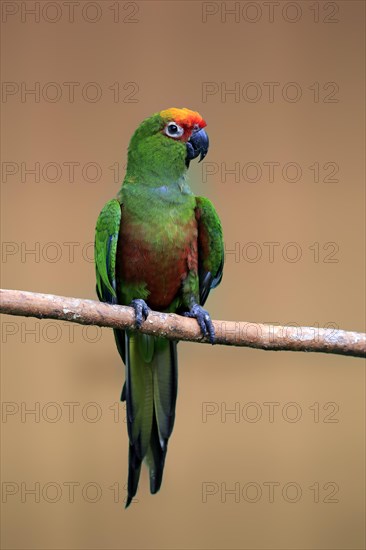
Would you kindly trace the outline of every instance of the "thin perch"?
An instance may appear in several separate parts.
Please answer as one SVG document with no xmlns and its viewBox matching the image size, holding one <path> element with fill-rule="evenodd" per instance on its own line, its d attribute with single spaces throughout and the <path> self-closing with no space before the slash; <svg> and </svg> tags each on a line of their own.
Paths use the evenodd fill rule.
<svg viewBox="0 0 366 550">
<path fill-rule="evenodd" d="M 215 320 L 216 344 L 249 347 L 265 350 L 280 351 L 280 350 L 329 353 L 358 357 L 366 357 L 366 334 L 331 328 L 326 329 L 311 327 L 288 327 L 241 322 Z M 96 301 L 6 289 L 0 289 L 0 313 L 20 316 L 55 319 L 86 325 L 96 325 L 102 327 L 126 329 L 134 329 L 134 311 L 130 307 L 106 304 Z M 148 317 L 140 329 L 142 333 L 163 336 L 169 339 L 208 343 L 208 339 L 202 337 L 200 330 L 195 320 L 174 314 L 168 314 L 153 311 Z"/>
</svg>

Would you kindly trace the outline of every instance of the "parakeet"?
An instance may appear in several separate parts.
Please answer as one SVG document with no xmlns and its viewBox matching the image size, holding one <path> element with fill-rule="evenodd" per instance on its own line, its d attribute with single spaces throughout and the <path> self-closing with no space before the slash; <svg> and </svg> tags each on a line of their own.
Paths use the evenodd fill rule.
<svg viewBox="0 0 366 550">
<path fill-rule="evenodd" d="M 127 508 L 137 492 L 142 461 L 146 461 L 149 469 L 151 494 L 155 493 L 160 489 L 169 438 L 174 426 L 177 391 L 177 342 L 144 334 L 138 331 L 151 309 L 163 312 L 173 312 L 197 319 L 202 333 L 214 344 L 215 337 L 213 325 L 209 314 L 203 307 L 210 291 L 220 283 L 223 271 L 224 253 L 222 230 L 219 218 L 212 204 L 207 198 L 194 196 L 187 182 L 187 170 L 191 160 L 199 157 L 201 161 L 207 154 L 209 142 L 205 129 L 206 123 L 199 113 L 185 108 L 170 108 L 156 113 L 142 122 L 133 135 L 129 144 L 126 174 L 117 198 L 106 203 L 97 220 L 95 242 L 95 256 L 97 292 L 100 301 L 133 306 L 136 317 L 135 330 L 114 330 L 116 345 L 125 366 L 125 382 L 120 400 L 125 401 L 129 442 L 129 462 Z"/>
</svg>

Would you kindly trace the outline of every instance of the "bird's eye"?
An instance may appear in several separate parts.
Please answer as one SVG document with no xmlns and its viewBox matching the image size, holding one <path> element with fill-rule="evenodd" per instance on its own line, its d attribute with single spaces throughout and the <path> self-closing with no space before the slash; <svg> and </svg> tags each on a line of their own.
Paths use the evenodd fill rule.
<svg viewBox="0 0 366 550">
<path fill-rule="evenodd" d="M 170 137 L 175 138 L 179 138 L 183 135 L 184 131 L 182 127 L 177 124 L 173 122 L 169 122 L 165 128 L 165 134 Z"/>
</svg>

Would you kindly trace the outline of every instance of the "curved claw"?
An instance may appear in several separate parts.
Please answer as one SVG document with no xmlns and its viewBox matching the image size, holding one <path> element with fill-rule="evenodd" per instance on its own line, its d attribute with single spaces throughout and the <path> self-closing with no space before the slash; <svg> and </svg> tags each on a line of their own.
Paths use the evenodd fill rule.
<svg viewBox="0 0 366 550">
<path fill-rule="evenodd" d="M 145 301 L 141 299 L 135 299 L 131 301 L 130 306 L 134 309 L 135 313 L 136 321 L 136 328 L 140 328 L 142 324 L 142 322 L 146 319 L 149 314 L 151 310 L 147 305 Z"/>
<path fill-rule="evenodd" d="M 208 336 L 210 343 L 213 344 L 215 343 L 215 332 L 214 327 L 212 321 L 208 312 L 198 304 L 194 304 L 189 312 L 185 312 L 184 316 L 196 319 L 200 327 L 203 336 Z"/>
</svg>

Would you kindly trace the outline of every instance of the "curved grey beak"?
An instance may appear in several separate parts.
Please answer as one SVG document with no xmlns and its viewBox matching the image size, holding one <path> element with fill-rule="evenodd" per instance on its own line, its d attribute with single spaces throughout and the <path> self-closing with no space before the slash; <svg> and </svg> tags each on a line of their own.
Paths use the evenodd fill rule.
<svg viewBox="0 0 366 550">
<path fill-rule="evenodd" d="M 186 144 L 187 151 L 186 162 L 186 166 L 188 167 L 191 160 L 195 159 L 200 155 L 199 163 L 205 158 L 208 151 L 209 143 L 209 139 L 204 129 L 202 129 L 192 134 L 192 135 Z"/>
</svg>

